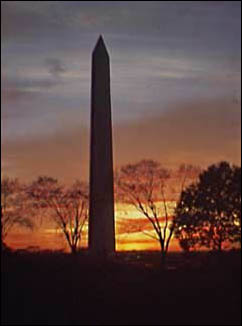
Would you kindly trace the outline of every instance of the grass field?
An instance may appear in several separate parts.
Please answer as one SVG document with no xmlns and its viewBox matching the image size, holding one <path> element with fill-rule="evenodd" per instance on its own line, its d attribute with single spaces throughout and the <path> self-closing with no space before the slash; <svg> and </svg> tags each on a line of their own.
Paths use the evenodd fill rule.
<svg viewBox="0 0 242 326">
<path fill-rule="evenodd" d="M 2 307 L 2 325 L 240 325 L 241 281 L 240 275 L 241 269 L 240 261 L 241 257 L 239 251 L 229 252 L 219 255 L 204 253 L 199 253 L 186 258 L 181 253 L 169 253 L 166 270 L 160 270 L 159 253 L 155 252 L 141 252 L 119 253 L 108 261 L 104 261 L 92 258 L 86 253 L 81 253 L 73 256 L 59 252 L 31 252 L 19 251 L 10 253 L 3 253 L 1 257 Z"/>
</svg>

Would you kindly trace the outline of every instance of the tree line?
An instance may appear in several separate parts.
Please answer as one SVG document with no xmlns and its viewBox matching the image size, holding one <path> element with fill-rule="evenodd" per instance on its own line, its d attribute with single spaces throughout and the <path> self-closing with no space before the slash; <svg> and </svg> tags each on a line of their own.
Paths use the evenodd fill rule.
<svg viewBox="0 0 242 326">
<path fill-rule="evenodd" d="M 150 231 L 144 230 L 137 225 L 135 227 L 158 242 L 160 246 L 161 260 L 164 264 L 172 237 L 176 238 L 184 251 L 188 252 L 202 248 L 219 251 L 241 243 L 241 168 L 225 162 L 211 165 L 206 170 L 202 170 L 198 167 L 182 164 L 176 172 L 163 167 L 160 163 L 150 160 L 143 160 L 137 163 L 124 165 L 115 172 L 115 201 L 131 205 L 145 217 L 151 226 Z M 57 228 L 61 230 L 72 253 L 76 253 L 81 243 L 84 228 L 88 220 L 88 205 L 89 197 L 87 184 L 79 181 L 68 187 L 62 184 L 56 179 L 46 176 L 41 176 L 29 184 L 21 184 L 18 179 L 3 178 L 1 182 L 1 239 L 3 244 L 8 234 L 15 225 L 32 229 L 36 226 L 35 217 L 39 216 L 43 218 L 48 215 L 54 221 Z M 171 199 L 175 204 L 171 214 L 168 205 Z M 137 223 L 134 219 L 133 224 Z"/>
</svg>

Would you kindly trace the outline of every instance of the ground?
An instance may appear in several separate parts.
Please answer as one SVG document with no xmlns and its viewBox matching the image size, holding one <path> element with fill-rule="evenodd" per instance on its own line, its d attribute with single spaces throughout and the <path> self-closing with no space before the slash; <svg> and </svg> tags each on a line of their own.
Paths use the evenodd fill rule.
<svg viewBox="0 0 242 326">
<path fill-rule="evenodd" d="M 169 254 L 166 270 L 161 270 L 159 262 L 159 253 L 139 252 L 118 254 L 109 261 L 89 257 L 87 253 L 81 253 L 74 256 L 58 252 L 32 252 L 19 251 L 3 253 L 1 258 L 2 286 L 2 325 L 240 325 L 240 252 L 231 252 L 220 255 L 201 253 L 186 258 L 181 254 Z"/>
</svg>

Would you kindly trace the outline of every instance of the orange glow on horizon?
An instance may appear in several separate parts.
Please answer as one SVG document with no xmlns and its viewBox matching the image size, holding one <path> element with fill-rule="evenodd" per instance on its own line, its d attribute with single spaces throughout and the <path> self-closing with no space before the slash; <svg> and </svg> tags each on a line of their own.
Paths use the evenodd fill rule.
<svg viewBox="0 0 242 326">
<path fill-rule="evenodd" d="M 158 241 L 147 236 L 144 232 L 148 232 L 152 234 L 153 228 L 151 224 L 146 217 L 139 212 L 131 205 L 117 203 L 115 207 L 116 235 L 116 251 L 147 250 L 160 250 L 160 245 Z M 62 250 L 69 253 L 68 245 L 61 230 L 57 230 L 54 225 L 47 225 L 33 232 L 30 231 L 14 229 L 8 236 L 6 240 L 7 245 L 14 249 L 34 249 L 34 248 L 42 250 Z M 82 236 L 81 245 L 82 248 L 87 248 L 87 234 L 88 226 L 86 226 Z M 179 251 L 180 248 L 176 240 L 172 238 L 170 245 L 169 250 L 174 251 Z M 169 202 L 169 214 L 172 214 L 175 206 L 175 202 Z M 161 217 L 161 225 L 164 223 Z M 162 213 L 162 202 L 161 205 L 161 215 Z"/>
<path fill-rule="evenodd" d="M 56 233 L 54 229 L 53 232 L 13 232 L 8 235 L 6 239 L 6 244 L 13 249 L 20 249 L 53 250 L 63 250 L 65 253 L 70 251 L 66 242 L 62 234 L 60 233 Z M 117 235 L 116 244 L 116 250 L 119 251 L 140 251 L 144 250 L 153 251 L 160 250 L 160 247 L 158 241 L 151 239 L 139 235 L 137 236 L 130 235 L 121 239 Z M 169 251 L 180 251 L 179 245 L 176 240 L 172 239 L 170 244 Z M 82 245 L 81 243 L 81 248 L 87 248 L 87 239 L 84 239 Z"/>
<path fill-rule="evenodd" d="M 70 251 L 67 243 L 61 231 L 54 229 L 49 229 L 37 231 L 32 232 L 32 231 L 17 230 L 9 234 L 6 239 L 6 243 L 12 248 L 15 249 L 58 250 L 63 250 L 65 253 Z M 160 246 L 158 241 L 149 237 L 141 232 L 134 232 L 128 233 L 116 234 L 116 251 L 141 251 L 143 250 L 154 251 L 160 250 Z M 181 250 L 177 241 L 172 238 L 170 243 L 169 250 L 172 251 L 179 251 Z M 84 232 L 80 247 L 83 248 L 87 248 L 88 244 L 87 237 L 87 232 Z"/>
</svg>

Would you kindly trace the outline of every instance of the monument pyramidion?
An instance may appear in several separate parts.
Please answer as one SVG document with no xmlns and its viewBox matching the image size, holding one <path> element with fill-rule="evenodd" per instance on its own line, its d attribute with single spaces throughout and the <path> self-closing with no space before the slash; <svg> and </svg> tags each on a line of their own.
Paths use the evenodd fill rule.
<svg viewBox="0 0 242 326">
<path fill-rule="evenodd" d="M 93 254 L 105 256 L 109 255 L 115 252 L 115 235 L 114 212 L 113 166 L 112 133 L 111 106 L 110 83 L 110 67 L 109 56 L 102 36 L 100 36 L 92 53 L 92 73 L 91 96 L 91 130 L 90 153 L 90 196 L 89 219 L 89 251 Z"/>
</svg>

